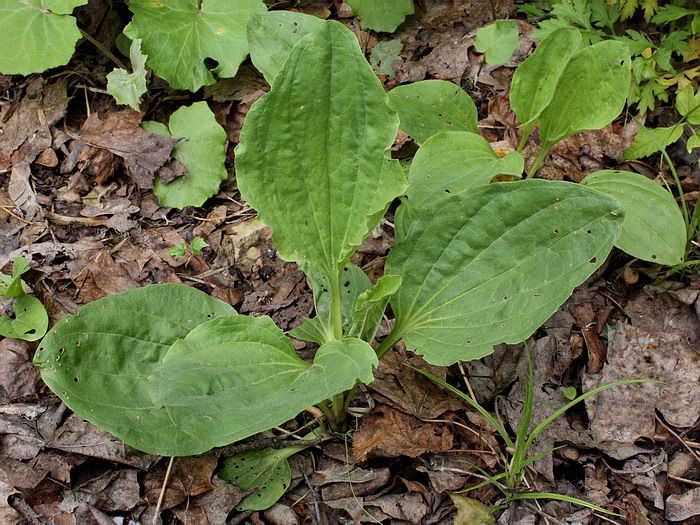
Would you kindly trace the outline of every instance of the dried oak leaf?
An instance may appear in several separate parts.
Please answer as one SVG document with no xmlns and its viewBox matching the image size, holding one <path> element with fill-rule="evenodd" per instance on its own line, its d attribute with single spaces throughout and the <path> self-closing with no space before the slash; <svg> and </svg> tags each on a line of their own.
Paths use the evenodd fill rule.
<svg viewBox="0 0 700 525">
<path fill-rule="evenodd" d="M 106 150 L 123 159 L 127 173 L 141 189 L 149 189 L 153 187 L 153 179 L 155 172 L 170 160 L 171 152 L 179 140 L 145 132 L 140 126 L 141 115 L 133 110 L 128 109 L 120 111 L 109 113 L 104 120 L 100 119 L 99 114 L 93 113 L 83 124 L 80 131 L 74 137 L 92 147 Z"/>
<path fill-rule="evenodd" d="M 175 459 L 170 477 L 163 501 L 162 508 L 166 510 L 176 506 L 185 501 L 189 498 L 216 489 L 212 482 L 213 472 L 217 465 L 219 459 L 215 456 L 204 456 L 202 457 L 179 457 Z M 158 500 L 165 476 L 166 467 L 162 462 L 158 467 L 149 472 L 144 481 L 145 497 L 148 501 L 154 502 Z"/>
<path fill-rule="evenodd" d="M 445 452 L 452 449 L 454 437 L 448 425 L 424 422 L 410 415 L 392 408 L 386 405 L 378 405 L 371 415 L 364 419 L 360 428 L 353 438 L 353 454 L 355 462 L 360 462 L 370 457 L 398 457 L 403 456 L 416 457 L 429 452 Z"/>
</svg>

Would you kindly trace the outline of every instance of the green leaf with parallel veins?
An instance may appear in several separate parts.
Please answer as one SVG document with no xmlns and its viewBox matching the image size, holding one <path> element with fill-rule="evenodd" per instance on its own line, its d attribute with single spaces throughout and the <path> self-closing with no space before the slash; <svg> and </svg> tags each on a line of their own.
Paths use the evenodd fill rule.
<svg viewBox="0 0 700 525">
<path fill-rule="evenodd" d="M 214 74 L 219 77 L 233 77 L 248 53 L 247 28 L 248 19 L 252 14 L 266 12 L 266 7 L 262 0 L 169 0 L 165 1 L 143 0 L 129 0 L 128 7 L 134 14 L 132 21 L 124 30 L 124 34 L 133 40 L 139 38 L 143 40 L 143 51 L 148 57 L 147 65 L 159 76 L 168 81 L 173 88 L 195 91 L 204 85 L 209 85 L 215 82 Z M 204 62 L 207 58 L 217 60 L 218 66 L 210 72 Z"/>
<path fill-rule="evenodd" d="M 384 90 L 361 52 L 355 35 L 339 23 L 330 21 L 297 43 L 274 82 L 271 91 L 256 102 L 247 115 L 236 152 L 236 171 L 239 188 L 248 203 L 259 211 L 259 220 L 272 227 L 274 241 L 281 257 L 286 260 L 307 262 L 321 273 L 329 276 L 336 275 L 375 225 L 391 201 L 406 189 L 405 177 L 397 161 L 390 159 L 390 151 L 398 126 L 398 116 L 387 105 Z"/>
<path fill-rule="evenodd" d="M 353 13 L 359 17 L 363 28 L 370 29 L 380 32 L 393 32 L 404 20 L 406 16 L 414 13 L 413 0 L 348 0 L 347 2 L 353 10 Z"/>
<path fill-rule="evenodd" d="M 51 330 L 35 355 L 35 364 L 41 367 L 43 380 L 77 414 L 140 450 L 155 454 L 173 456 L 198 454 L 216 446 L 221 446 L 283 423 L 308 407 L 354 386 L 356 381 L 371 382 L 373 366 L 377 364 L 376 353 L 367 343 L 354 339 L 333 342 L 320 347 L 312 366 L 297 356 L 290 342 L 268 317 L 253 318 L 237 315 L 229 305 L 185 285 L 156 285 L 117 294 L 82 306 L 77 316 L 68 316 Z"/>
<path fill-rule="evenodd" d="M 477 132 L 477 112 L 475 104 L 469 95 L 457 85 L 443 80 L 426 80 L 398 87 L 389 92 L 389 104 L 398 111 L 400 119 L 400 129 L 417 141 L 424 142 L 433 135 L 442 131 L 464 131 Z"/>
<path fill-rule="evenodd" d="M 145 62 L 147 57 L 141 53 L 141 39 L 134 39 L 131 44 L 129 53 L 132 66 L 133 72 L 129 73 L 125 70 L 120 68 L 114 69 L 111 73 L 107 75 L 107 90 L 114 96 L 117 103 L 123 105 L 128 105 L 136 111 L 140 111 L 140 100 L 143 94 L 147 92 Z"/>
<path fill-rule="evenodd" d="M 283 65 L 295 44 L 303 37 L 311 33 L 324 22 L 317 17 L 290 11 L 274 11 L 250 16 L 247 30 L 251 59 L 256 68 L 262 73 L 268 83 L 271 84 Z"/>
<path fill-rule="evenodd" d="M 69 62 L 74 52 L 76 43 L 81 37 L 75 18 L 70 15 L 75 7 L 86 4 L 88 0 L 36 0 L 32 2 L 20 0 L 0 0 L 0 34 L 4 35 L 3 44 L 0 48 L 0 71 L 4 74 L 15 74 L 28 75 L 32 73 L 39 73 L 51 68 L 63 65 Z"/>
<path fill-rule="evenodd" d="M 396 320 L 395 332 L 402 336 L 407 347 L 423 355 L 428 362 L 438 365 L 448 365 L 460 360 L 477 359 L 492 352 L 493 345 L 503 342 L 516 343 L 526 339 L 569 297 L 574 287 L 582 282 L 603 263 L 618 236 L 624 212 L 617 201 L 588 188 L 571 183 L 540 180 L 527 180 L 476 187 L 457 197 L 449 196 L 421 211 L 401 240 L 390 253 L 386 263 L 386 273 L 402 275 L 403 281 L 399 290 L 390 301 Z"/>
<path fill-rule="evenodd" d="M 242 489 L 257 489 L 254 493 L 247 496 L 235 507 L 237 511 L 254 510 L 264 510 L 276 503 L 289 487 L 291 482 L 291 470 L 288 458 L 308 447 L 304 446 L 277 449 L 267 449 L 244 452 L 228 458 L 224 460 L 224 468 L 217 474 L 220 478 L 230 482 Z"/>
<path fill-rule="evenodd" d="M 228 177 L 224 164 L 225 154 L 226 133 L 217 122 L 213 113 L 205 102 L 201 101 L 188 106 L 181 107 L 170 116 L 169 129 L 160 123 L 152 122 L 142 122 L 142 128 L 148 132 L 181 139 L 173 150 L 173 157 L 182 163 L 187 170 L 187 174 L 178 178 L 164 185 L 157 175 L 155 180 L 153 190 L 158 197 L 162 206 L 181 208 L 188 206 L 200 206 L 209 198 L 215 195 L 219 190 L 220 183 Z"/>
<path fill-rule="evenodd" d="M 683 132 L 683 126 L 675 125 L 668 127 L 661 127 L 649 129 L 642 127 L 636 134 L 632 143 L 623 156 L 625 160 L 634 160 L 649 156 L 658 152 L 677 141 L 681 136 Z"/>
<path fill-rule="evenodd" d="M 381 321 L 390 297 L 398 291 L 402 280 L 400 276 L 396 275 L 386 275 L 377 280 L 376 284 L 370 289 L 364 292 L 358 297 L 352 314 L 348 331 L 349 336 L 359 338 L 365 341 L 372 341 Z"/>
<path fill-rule="evenodd" d="M 581 41 L 581 34 L 577 29 L 570 27 L 558 29 L 545 38 L 531 55 L 514 71 L 510 94 L 510 103 L 522 127 L 526 130 L 531 128 L 542 112 L 551 102 L 560 78 L 570 58 L 577 50 Z"/>
<path fill-rule="evenodd" d="M 318 349 L 312 366 L 297 356 L 290 341 L 269 317 L 227 316 L 210 321 L 196 328 L 187 336 L 173 344 L 163 359 L 162 365 L 149 380 L 149 391 L 154 403 L 165 407 L 170 417 L 180 430 L 211 446 L 219 446 L 245 438 L 288 421 L 307 408 L 352 388 L 358 380 L 366 384 L 373 380 L 372 368 L 377 366 L 377 356 L 370 344 L 357 339 L 345 339 L 324 344 Z"/>
<path fill-rule="evenodd" d="M 15 318 L 11 319 L 7 317 L 0 317 L 0 335 L 4 337 L 34 341 L 40 339 L 45 334 L 48 327 L 48 315 L 43 305 L 39 299 L 26 295 L 21 295 L 15 298 L 13 305 L 13 309 Z"/>
<path fill-rule="evenodd" d="M 203 452 L 215 446 L 209 439 L 201 440 L 180 429 L 168 414 L 168 409 L 153 401 L 150 391 L 149 377 L 156 373 L 172 344 L 186 336 L 197 326 L 218 315 L 235 315 L 235 310 L 227 304 L 193 288 L 175 284 L 149 286 L 116 294 L 87 304 L 81 308 L 76 316 L 66 316 L 44 337 L 33 363 L 41 368 L 42 379 L 75 413 L 137 449 L 161 455 L 189 455 Z M 203 402 L 201 413 L 209 415 Z"/>
<path fill-rule="evenodd" d="M 334 339 L 331 315 L 331 284 L 329 278 L 316 272 L 310 267 L 306 266 L 302 269 L 307 273 L 314 295 L 316 317 L 312 319 L 306 319 L 302 325 L 289 331 L 289 335 L 301 339 L 323 344 Z M 341 309 L 344 322 L 344 328 L 347 328 L 359 296 L 372 287 L 370 280 L 361 268 L 349 262 L 344 268 L 340 283 L 341 291 Z"/>
<path fill-rule="evenodd" d="M 478 29 L 476 39 L 474 43 L 475 50 L 479 53 L 486 53 L 485 59 L 487 63 L 492 66 L 496 66 L 501 65 L 507 62 L 519 46 L 518 29 L 518 24 L 516 20 L 499 20 L 492 24 Z"/>
<path fill-rule="evenodd" d="M 631 78 L 630 58 L 627 46 L 617 41 L 604 41 L 579 51 L 573 55 L 562 73 L 551 101 L 540 115 L 538 120 L 541 139 L 544 147 L 550 147 L 555 143 L 578 132 L 602 128 L 618 117 L 625 105 Z"/>
<path fill-rule="evenodd" d="M 682 214 L 672 194 L 660 185 L 639 174 L 624 171 L 606 170 L 587 175 L 580 183 L 613 197 L 622 203 L 625 209 L 625 216 L 620 235 L 614 245 L 634 257 L 659 264 L 673 266 L 683 262 L 686 243 L 686 229 Z"/>
<path fill-rule="evenodd" d="M 419 208 L 441 199 L 447 194 L 456 194 L 474 186 L 488 184 L 493 177 L 506 174 L 520 177 L 524 168 L 524 159 L 518 152 L 512 152 L 501 158 L 497 156 L 488 142 L 482 137 L 474 133 L 459 131 L 441 132 L 429 138 L 418 150 L 411 165 L 409 173 L 409 186 L 407 193 L 411 204 Z"/>
</svg>

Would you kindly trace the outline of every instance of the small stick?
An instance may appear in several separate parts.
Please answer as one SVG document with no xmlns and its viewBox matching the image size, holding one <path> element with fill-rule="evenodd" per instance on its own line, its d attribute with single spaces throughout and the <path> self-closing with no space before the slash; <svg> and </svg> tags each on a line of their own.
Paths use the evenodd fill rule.
<svg viewBox="0 0 700 525">
<path fill-rule="evenodd" d="M 165 493 L 167 489 L 167 486 L 171 472 L 172 466 L 174 461 L 174 457 L 170 457 L 170 460 L 166 472 L 164 480 L 160 494 L 157 503 L 154 516 L 153 515 L 152 525 L 157 525 L 157 522 Z"/>
</svg>

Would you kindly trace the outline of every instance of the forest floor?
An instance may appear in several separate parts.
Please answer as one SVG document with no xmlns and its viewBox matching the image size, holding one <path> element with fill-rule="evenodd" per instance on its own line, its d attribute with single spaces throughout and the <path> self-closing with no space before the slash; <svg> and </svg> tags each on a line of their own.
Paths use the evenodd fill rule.
<svg viewBox="0 0 700 525">
<path fill-rule="evenodd" d="M 269 87 L 252 65 L 244 64 L 237 76 L 188 95 L 153 77 L 144 116 L 118 105 L 103 89 L 114 64 L 88 41 L 82 40 L 70 64 L 40 75 L 0 77 L 0 267 L 8 274 L 14 258 L 26 256 L 33 270 L 25 277 L 55 322 L 85 304 L 114 293 L 155 283 L 182 283 L 196 287 L 250 315 L 269 315 L 285 332 L 313 313 L 313 294 L 297 265 L 278 258 L 268 229 L 239 195 L 233 171 L 233 152 L 247 110 Z M 609 516 L 562 501 L 529 501 L 494 514 L 499 524 L 572 523 L 700 523 L 700 275 L 696 271 L 662 280 L 664 268 L 640 262 L 616 251 L 528 341 L 534 364 L 535 424 L 568 402 L 564 390 L 573 387 L 580 393 L 612 381 L 647 378 L 665 382 L 611 389 L 576 406 L 541 433 L 530 452 L 537 453 L 565 445 L 531 465 L 525 479 L 531 490 L 581 498 L 621 514 Z M 460 399 L 404 365 L 413 364 L 474 395 L 512 430 L 517 426 L 524 398 L 527 362 L 524 344 L 498 346 L 491 357 L 446 368 L 432 367 L 398 345 L 380 364 L 373 383 L 358 391 L 352 407 L 351 431 L 292 457 L 292 484 L 276 506 L 261 512 L 238 512 L 234 508 L 248 493 L 216 477 L 224 458 L 242 449 L 239 443 L 195 457 L 176 458 L 163 505 L 162 523 L 215 525 L 241 523 L 281 525 L 363 523 L 412 524 L 479 524 L 467 511 L 466 495 L 488 505 L 498 505 L 502 494 L 490 484 L 463 495 L 454 493 L 484 481 L 475 465 L 492 475 L 503 471 L 503 444 L 483 418 Z M 169 460 L 137 451 L 73 414 L 43 383 L 31 361 L 37 344 L 9 338 L 0 342 L 0 524 L 150 524 Z M 387 89 L 403 83 L 438 77 L 461 85 L 478 104 L 480 134 L 507 151 L 518 147 L 517 120 L 508 104 L 508 87 L 514 70 L 535 48 L 527 37 L 507 64 L 492 68 L 474 48 L 475 30 L 497 17 L 515 16 L 513 5 L 474 2 L 428 2 L 389 38 L 361 30 L 358 20 L 338 2 L 299 2 L 301 12 L 339 19 L 355 32 L 368 54 L 378 41 L 400 38 L 404 47 L 391 79 L 380 75 Z M 228 135 L 228 180 L 202 208 L 162 208 L 156 196 L 125 174 L 124 162 L 148 156 L 147 144 L 127 139 L 144 119 L 164 122 L 176 106 L 206 100 Z M 654 165 L 622 160 L 637 130 L 634 121 L 624 116 L 605 128 L 578 134 L 558 144 L 538 174 L 548 179 L 580 181 L 586 173 L 602 169 L 628 169 L 655 178 L 669 176 Z M 75 11 L 81 27 L 102 43 L 112 43 L 128 20 L 128 10 L 93 0 Z M 389 213 L 352 259 L 376 281 L 393 242 L 392 217 Z M 287 425 L 254 437 L 241 446 L 248 449 L 291 440 L 295 429 L 314 418 L 306 413 Z M 698 167 L 675 157 L 689 206 L 697 200 Z M 201 254 L 174 258 L 171 247 L 201 236 L 208 244 Z M 393 147 L 396 158 L 411 158 L 418 146 L 403 135 Z M 300 356 L 310 359 L 316 347 L 295 340 Z M 668 109 L 649 118 L 671 119 Z M 520 21 L 521 35 L 532 27 Z M 526 163 L 534 154 L 525 149 Z"/>
</svg>

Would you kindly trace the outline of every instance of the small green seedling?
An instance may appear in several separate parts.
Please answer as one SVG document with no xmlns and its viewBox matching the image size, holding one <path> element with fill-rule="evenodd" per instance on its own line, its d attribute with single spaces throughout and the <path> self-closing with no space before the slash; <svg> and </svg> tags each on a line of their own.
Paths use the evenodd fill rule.
<svg viewBox="0 0 700 525">
<path fill-rule="evenodd" d="M 574 389 L 564 389 L 564 394 L 571 401 L 550 415 L 529 432 L 532 419 L 534 398 L 534 378 L 531 358 L 528 350 L 528 365 L 529 375 L 526 384 L 524 402 L 521 417 L 517 425 L 515 441 L 510 437 L 502 424 L 473 398 L 453 386 L 418 368 L 409 367 L 439 384 L 465 401 L 480 413 L 497 432 L 503 441 L 508 455 L 503 462 L 507 467 L 505 471 L 496 475 L 491 475 L 476 465 L 469 464 L 487 480 L 457 493 L 469 492 L 491 483 L 504 494 L 504 503 L 493 508 L 493 511 L 508 507 L 514 500 L 533 499 L 553 499 L 573 503 L 610 515 L 619 515 L 611 511 L 577 498 L 550 492 L 533 492 L 526 489 L 523 482 L 526 469 L 531 464 L 563 446 L 556 447 L 528 458 L 528 450 L 537 436 L 552 422 L 571 408 L 587 398 L 607 389 L 619 386 L 645 382 L 650 380 L 626 380 L 606 384 L 577 397 Z"/>
<path fill-rule="evenodd" d="M 191 287 L 174 284 L 153 285 L 112 295 L 86 305 L 57 324 L 42 341 L 34 361 L 47 385 L 76 413 L 138 449 L 155 454 L 173 456 L 197 454 L 281 425 L 315 404 L 326 416 L 330 428 L 343 428 L 347 406 L 358 383 L 371 383 L 378 360 L 398 341 L 438 366 L 490 355 L 495 344 L 525 341 L 604 261 L 623 230 L 625 206 L 615 197 L 586 185 L 540 180 L 492 183 L 473 164 L 484 165 L 492 175 L 523 172 L 520 154 L 500 159 L 474 131 L 477 119 L 465 93 L 446 83 L 434 83 L 445 108 L 455 107 L 460 121 L 423 102 L 424 83 L 404 99 L 386 92 L 362 53 L 354 34 L 336 21 L 317 24 L 290 49 L 282 66 L 267 59 L 272 88 L 251 107 L 243 126 L 235 160 L 238 188 L 263 222 L 272 227 L 274 244 L 281 259 L 298 262 L 312 284 L 317 315 L 291 333 L 320 345 L 311 364 L 298 357 L 288 336 L 268 317 L 238 316 L 231 306 Z M 385 275 L 374 284 L 349 260 L 397 197 L 403 201 L 396 212 L 396 241 L 385 265 Z M 436 155 L 425 155 L 406 176 L 390 152 L 400 124 L 425 135 L 423 148 L 435 147 Z M 389 334 L 376 347 L 371 345 L 388 303 L 397 319 Z M 450 148 L 455 162 L 469 171 L 431 169 Z M 579 127 L 580 107 L 570 118 L 559 112 L 567 130 Z M 415 123 L 426 108 L 432 125 L 426 129 Z M 270 39 L 283 57 L 287 39 Z"/>
<path fill-rule="evenodd" d="M 35 341 L 44 336 L 48 327 L 48 315 L 40 300 L 27 294 L 31 289 L 22 279 L 22 275 L 30 270 L 27 258 L 19 257 L 14 260 L 11 275 L 0 274 L 0 293 L 3 299 L 14 298 L 13 308 L 14 319 L 7 317 L 0 317 L 0 335 L 4 337 Z"/>
<path fill-rule="evenodd" d="M 167 253 L 176 258 L 183 257 L 189 253 L 192 256 L 201 254 L 203 249 L 210 245 L 202 238 L 198 236 L 192 239 L 192 241 L 188 244 L 184 242 L 175 244 Z"/>
</svg>

